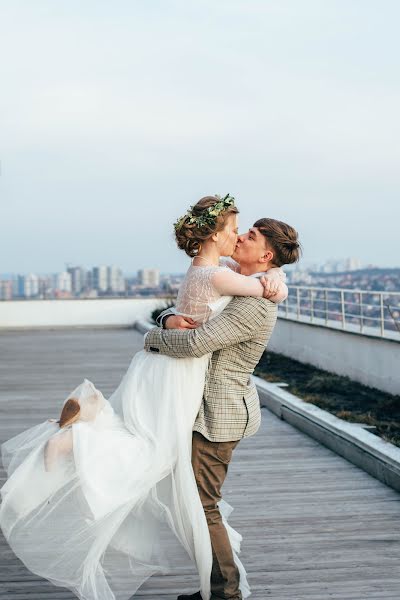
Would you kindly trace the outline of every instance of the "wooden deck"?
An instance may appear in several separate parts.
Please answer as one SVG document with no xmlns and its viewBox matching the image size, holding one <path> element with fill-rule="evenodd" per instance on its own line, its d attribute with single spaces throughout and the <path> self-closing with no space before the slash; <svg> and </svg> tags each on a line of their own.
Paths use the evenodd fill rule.
<svg viewBox="0 0 400 600">
<path fill-rule="evenodd" d="M 247 569 L 255 600 L 321 600 L 336 599 L 345 600 L 400 599 L 400 495 L 274 416 L 264 409 L 261 431 L 254 437 L 242 442 L 236 451 L 225 487 L 225 497 L 235 508 L 230 523 L 244 535 L 242 559 Z M 130 361 L 131 355 L 142 346 L 141 336 L 132 330 L 72 330 L 0 333 L 0 443 L 26 428 L 58 414 L 58 408 L 69 391 L 85 377 L 90 379 L 107 395 L 114 389 Z M 75 598 L 70 592 L 53 586 L 29 573 L 0 537 L 0 598 L 6 600 L 54 600 Z M 186 576 L 152 578 L 135 598 L 147 599 L 174 600 L 179 592 L 196 591 L 196 579 Z M 1 485 L 4 480 L 4 471 L 0 471 Z"/>
</svg>

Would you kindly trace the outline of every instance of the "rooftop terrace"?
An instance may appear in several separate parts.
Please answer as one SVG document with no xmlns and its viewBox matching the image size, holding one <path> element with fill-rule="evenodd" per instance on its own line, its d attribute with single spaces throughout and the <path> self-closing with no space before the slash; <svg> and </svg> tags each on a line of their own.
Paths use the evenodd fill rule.
<svg viewBox="0 0 400 600">
<path fill-rule="evenodd" d="M 235 507 L 231 522 L 244 536 L 242 559 L 247 569 L 255 600 L 335 600 L 399 599 L 400 595 L 400 495 L 264 409 L 262 427 L 257 435 L 241 442 L 236 451 L 224 489 L 225 499 Z M 58 414 L 63 398 L 85 377 L 89 378 L 107 395 L 116 387 L 133 354 L 143 346 L 141 336 L 133 330 L 68 329 L 55 331 L 24 331 L 0 333 L 0 443 L 26 428 Z M 7 600 L 65 600 L 75 598 L 70 592 L 53 586 L 28 572 L 0 536 L 0 598 Z M 135 598 L 146 599 L 175 600 L 177 593 L 196 590 L 196 574 L 186 572 L 161 578 L 153 577 Z M 4 471 L 0 471 L 0 486 L 4 480 Z"/>
</svg>

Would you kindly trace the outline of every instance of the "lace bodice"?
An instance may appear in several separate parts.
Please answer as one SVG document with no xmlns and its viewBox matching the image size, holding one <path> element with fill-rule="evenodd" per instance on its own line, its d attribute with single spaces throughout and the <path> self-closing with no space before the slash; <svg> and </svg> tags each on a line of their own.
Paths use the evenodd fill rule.
<svg viewBox="0 0 400 600">
<path fill-rule="evenodd" d="M 201 324 L 218 315 L 234 296 L 242 296 L 263 297 L 264 289 L 258 278 L 261 273 L 250 276 L 245 276 L 238 273 L 238 265 L 233 261 L 229 261 L 216 266 L 203 266 L 191 265 L 180 287 L 174 312 L 181 315 L 190 317 Z M 279 281 L 278 292 L 272 302 L 282 302 L 287 296 L 287 288 L 284 283 L 285 273 L 279 268 L 273 268 L 263 274 L 268 277 Z"/>
<path fill-rule="evenodd" d="M 199 266 L 191 265 L 188 270 L 179 290 L 175 308 L 175 313 L 190 317 L 199 323 L 203 323 L 207 321 L 218 312 L 224 308 L 231 298 L 227 296 L 222 296 L 215 288 L 212 281 L 213 275 L 220 270 L 229 271 L 228 266 Z"/>
</svg>

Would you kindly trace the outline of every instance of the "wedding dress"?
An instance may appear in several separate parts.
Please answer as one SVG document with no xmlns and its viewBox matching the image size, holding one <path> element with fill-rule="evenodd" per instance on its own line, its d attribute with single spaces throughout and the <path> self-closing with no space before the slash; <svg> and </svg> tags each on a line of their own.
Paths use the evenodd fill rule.
<svg viewBox="0 0 400 600">
<path fill-rule="evenodd" d="M 191 446 L 192 428 L 201 403 L 209 357 L 177 359 L 142 351 L 135 355 L 120 385 L 108 400 L 87 379 L 67 397 L 79 401 L 80 416 L 78 421 L 64 428 L 53 422 L 45 422 L 25 431 L 3 444 L 2 457 L 8 478 L 1 490 L 0 525 L 9 544 L 15 553 L 31 571 L 59 586 L 67 587 L 83 600 L 128 600 L 152 574 L 180 573 L 188 562 L 194 562 L 198 570 L 203 600 L 209 599 L 212 553 L 208 529 L 191 465 Z M 232 298 L 217 291 L 214 283 L 216 275 L 225 278 L 226 267 L 204 267 L 191 265 L 181 286 L 176 305 L 177 313 L 189 316 L 199 323 L 203 323 L 219 314 Z M 250 595 L 245 572 L 238 558 L 241 537 L 225 522 L 231 508 L 223 501 L 220 506 L 241 575 L 241 589 L 244 597 Z M 241 295 L 253 295 L 247 289 Z"/>
</svg>

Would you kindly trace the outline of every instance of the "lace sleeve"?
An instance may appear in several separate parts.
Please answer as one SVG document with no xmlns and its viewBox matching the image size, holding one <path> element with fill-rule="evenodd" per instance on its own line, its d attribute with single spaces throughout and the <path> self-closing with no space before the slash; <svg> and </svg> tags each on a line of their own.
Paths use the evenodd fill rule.
<svg viewBox="0 0 400 600">
<path fill-rule="evenodd" d="M 209 319 L 212 313 L 212 305 L 223 296 L 215 286 L 213 280 L 214 273 L 223 272 L 232 273 L 228 268 L 219 266 L 211 267 L 191 266 L 188 271 L 180 287 L 176 304 L 176 313 L 193 318 L 197 323 L 204 323 Z"/>
<path fill-rule="evenodd" d="M 220 295 L 233 296 L 245 296 L 262 297 L 264 292 L 264 287 L 257 278 L 245 276 L 234 272 L 229 269 L 219 269 L 212 274 L 212 282 L 215 288 Z"/>
<path fill-rule="evenodd" d="M 175 308 L 176 314 L 190 317 L 200 324 L 209 320 L 215 310 L 215 303 L 223 297 L 242 296 L 263 297 L 264 287 L 256 277 L 245 276 L 235 272 L 227 266 L 204 267 L 191 265 L 180 287 Z M 269 299 L 273 302 L 279 303 L 287 297 L 287 288 L 281 279 L 279 287 L 279 293 Z M 270 270 L 275 271 L 274 276 L 280 279 L 279 268 Z"/>
<path fill-rule="evenodd" d="M 212 274 L 212 280 L 213 284 L 218 292 L 222 295 L 243 296 L 262 297 L 264 293 L 264 288 L 259 279 L 254 277 L 241 275 L 227 269 L 220 269 Z M 269 298 L 273 303 L 280 303 L 286 299 L 288 294 L 288 289 L 284 281 L 286 277 L 285 273 L 279 268 L 273 268 L 263 274 L 267 279 L 278 280 L 279 284 L 277 293 Z"/>
<path fill-rule="evenodd" d="M 274 279 L 278 279 L 284 282 L 286 281 L 286 273 L 279 267 L 273 267 L 271 268 L 265 272 L 265 276 L 268 278 Z"/>
</svg>

